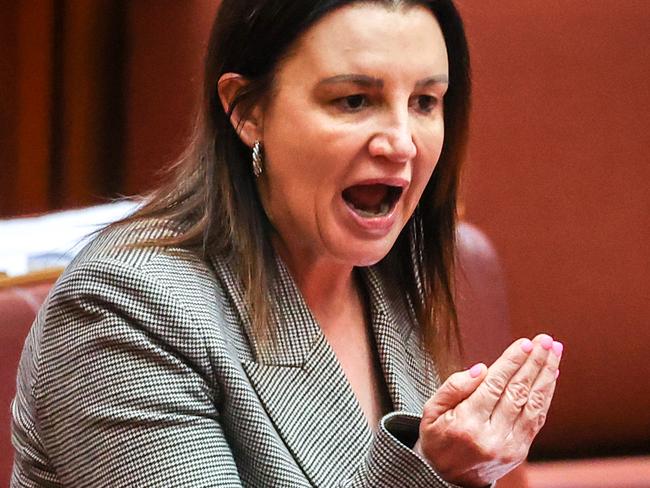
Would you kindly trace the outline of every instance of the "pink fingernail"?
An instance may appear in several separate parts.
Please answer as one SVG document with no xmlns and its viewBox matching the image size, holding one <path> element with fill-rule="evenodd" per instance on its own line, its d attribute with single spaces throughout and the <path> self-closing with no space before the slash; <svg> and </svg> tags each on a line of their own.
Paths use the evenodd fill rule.
<svg viewBox="0 0 650 488">
<path fill-rule="evenodd" d="M 563 350 L 564 347 L 562 343 L 558 341 L 554 341 L 552 345 L 553 352 L 559 357 L 561 357 Z"/>
<path fill-rule="evenodd" d="M 540 343 L 541 345 L 544 349 L 549 350 L 553 347 L 553 338 L 547 335 L 545 335 L 541 338 Z"/>
<path fill-rule="evenodd" d="M 530 353 L 533 349 L 533 344 L 531 340 L 527 339 L 526 338 L 523 342 L 522 340 L 521 346 L 522 350 L 526 353 Z"/>
<path fill-rule="evenodd" d="M 470 368 L 469 372 L 471 377 L 475 378 L 481 375 L 483 368 L 483 363 L 478 363 Z"/>
<path fill-rule="evenodd" d="M 559 376 L 560 374 L 559 368 L 558 370 L 556 370 L 555 375 L 556 381 Z"/>
</svg>

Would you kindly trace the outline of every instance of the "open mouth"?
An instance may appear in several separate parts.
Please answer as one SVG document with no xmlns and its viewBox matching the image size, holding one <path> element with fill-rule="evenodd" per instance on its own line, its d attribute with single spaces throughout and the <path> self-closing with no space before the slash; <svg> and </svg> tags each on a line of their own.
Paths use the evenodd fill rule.
<svg viewBox="0 0 650 488">
<path fill-rule="evenodd" d="M 393 210 L 403 191 L 402 187 L 383 184 L 365 184 L 352 186 L 344 190 L 342 194 L 343 198 L 346 203 L 355 213 L 364 218 L 374 218 L 386 216 Z"/>
</svg>

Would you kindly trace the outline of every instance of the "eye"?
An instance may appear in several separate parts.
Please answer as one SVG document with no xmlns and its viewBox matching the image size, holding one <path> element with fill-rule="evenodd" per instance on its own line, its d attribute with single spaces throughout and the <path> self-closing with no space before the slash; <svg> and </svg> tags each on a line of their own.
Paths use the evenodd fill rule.
<svg viewBox="0 0 650 488">
<path fill-rule="evenodd" d="M 439 100 L 437 97 L 430 95 L 417 95 L 414 100 L 414 104 L 416 109 L 424 113 L 431 113 L 439 104 Z"/>
<path fill-rule="evenodd" d="M 344 110 L 352 112 L 358 111 L 367 106 L 368 104 L 368 99 L 365 95 L 359 94 L 354 94 L 336 100 L 336 103 Z"/>
</svg>

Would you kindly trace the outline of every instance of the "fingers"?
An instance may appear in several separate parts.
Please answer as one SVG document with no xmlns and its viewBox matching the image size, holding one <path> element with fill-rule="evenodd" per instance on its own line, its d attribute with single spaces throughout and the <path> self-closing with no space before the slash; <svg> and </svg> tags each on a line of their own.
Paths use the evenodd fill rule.
<svg viewBox="0 0 650 488">
<path fill-rule="evenodd" d="M 478 415 L 484 420 L 488 420 L 507 386 L 513 376 L 527 360 L 531 351 L 535 348 L 533 342 L 528 339 L 519 339 L 507 348 L 504 352 L 489 368 L 484 381 L 477 387 L 475 392 L 468 399 L 468 406 Z"/>
<path fill-rule="evenodd" d="M 483 380 L 487 371 L 487 367 L 482 363 L 478 363 L 468 370 L 459 372 L 453 374 L 440 386 L 436 392 L 426 403 L 423 410 L 423 422 L 433 422 L 439 417 L 447 411 L 454 408 L 461 402 L 469 397 Z"/>
<path fill-rule="evenodd" d="M 553 362 L 553 358 L 549 358 L 554 342 L 552 338 L 545 334 L 541 334 L 533 339 L 533 348 L 522 366 L 512 377 L 505 387 L 503 394 L 496 405 L 490 419 L 497 428 L 511 430 L 517 418 L 528 401 L 535 381 L 549 360 Z"/>
<path fill-rule="evenodd" d="M 556 382 L 559 372 L 559 365 L 563 350 L 563 346 L 560 342 L 554 341 L 549 352 L 547 361 L 538 374 L 531 388 L 528 400 L 515 421 L 513 432 L 517 438 L 522 439 L 526 442 L 530 443 L 545 423 L 547 414 L 556 386 Z"/>
</svg>

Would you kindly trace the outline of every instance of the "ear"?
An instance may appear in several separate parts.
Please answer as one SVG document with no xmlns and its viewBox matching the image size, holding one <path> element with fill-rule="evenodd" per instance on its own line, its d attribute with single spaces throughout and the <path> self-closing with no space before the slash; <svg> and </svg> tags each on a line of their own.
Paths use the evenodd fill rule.
<svg viewBox="0 0 650 488">
<path fill-rule="evenodd" d="M 256 140 L 262 140 L 262 108 L 256 105 L 246 114 L 242 113 L 241 107 L 236 107 L 230 119 L 230 121 L 243 142 L 251 148 Z M 225 73 L 220 78 L 218 82 L 218 94 L 222 105 L 226 113 L 229 112 L 232 103 L 237 94 L 243 88 L 249 83 L 247 79 L 241 75 L 236 73 Z"/>
</svg>

